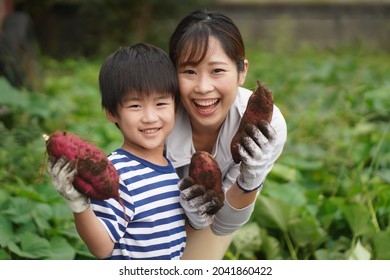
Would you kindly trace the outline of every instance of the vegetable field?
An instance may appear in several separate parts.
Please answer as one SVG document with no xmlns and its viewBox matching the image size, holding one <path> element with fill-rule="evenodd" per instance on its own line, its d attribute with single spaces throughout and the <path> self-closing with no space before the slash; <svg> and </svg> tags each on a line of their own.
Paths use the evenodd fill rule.
<svg viewBox="0 0 390 280">
<path fill-rule="evenodd" d="M 275 102 L 285 116 L 288 127 L 288 138 L 284 151 L 266 181 L 250 221 L 237 233 L 224 259 L 390 259 L 390 53 L 361 47 L 347 47 L 323 51 L 308 48 L 292 51 L 278 50 L 271 52 L 257 48 L 247 49 L 250 68 L 245 87 L 256 89 L 258 78 L 273 92 Z M 46 171 L 45 143 L 41 135 L 60 130 L 67 130 L 91 141 L 107 153 L 121 145 L 121 138 L 116 127 L 106 120 L 101 108 L 97 77 L 101 61 L 75 60 L 56 61 L 45 57 L 41 62 L 44 76 L 44 86 L 40 93 L 12 88 L 4 78 L 0 78 L 0 190 L 0 259 L 88 259 L 92 257 L 76 232 L 73 222 L 73 216 L 62 197 L 52 187 Z"/>
</svg>

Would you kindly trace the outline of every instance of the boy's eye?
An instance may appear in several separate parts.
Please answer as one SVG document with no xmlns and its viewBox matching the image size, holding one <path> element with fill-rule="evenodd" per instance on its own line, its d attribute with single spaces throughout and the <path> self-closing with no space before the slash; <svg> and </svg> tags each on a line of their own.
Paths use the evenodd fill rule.
<svg viewBox="0 0 390 280">
<path fill-rule="evenodd" d="M 156 105 L 159 106 L 165 106 L 170 105 L 172 101 L 171 101 L 170 97 L 169 99 L 164 98 L 163 100 L 157 102 Z"/>
<path fill-rule="evenodd" d="M 126 107 L 129 108 L 139 108 L 142 107 L 138 104 L 130 104 Z"/>
</svg>

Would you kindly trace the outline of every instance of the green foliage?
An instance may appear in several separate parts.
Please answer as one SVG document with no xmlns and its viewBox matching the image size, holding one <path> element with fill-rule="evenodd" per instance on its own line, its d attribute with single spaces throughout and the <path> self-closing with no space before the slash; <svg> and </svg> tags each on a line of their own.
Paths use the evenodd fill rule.
<svg viewBox="0 0 390 280">
<path fill-rule="evenodd" d="M 285 116 L 288 127 L 288 138 L 284 151 L 266 180 L 264 188 L 258 198 L 251 220 L 237 232 L 225 259 L 390 259 L 390 232 L 389 228 L 390 206 L 390 111 L 390 81 L 388 73 L 390 54 L 353 48 L 325 51 L 304 49 L 293 52 L 271 52 L 258 48 L 247 50 L 250 67 L 246 87 L 255 88 L 257 79 L 261 79 L 273 92 L 276 103 Z M 97 79 L 100 62 L 79 59 L 60 62 L 46 58 L 42 63 L 44 71 L 44 90 L 40 93 L 13 89 L 4 78 L 0 81 L 0 259 L 88 259 L 92 257 L 75 230 L 72 213 L 52 186 L 46 172 L 45 144 L 41 135 L 58 130 L 68 130 L 86 137 L 107 153 L 122 144 L 118 129 L 107 121 L 101 108 Z"/>
<path fill-rule="evenodd" d="M 250 88 L 255 86 L 255 79 L 262 79 L 272 90 L 277 104 L 285 116 L 288 127 L 288 139 L 283 153 L 271 172 L 257 201 L 251 222 L 259 225 L 262 231 L 262 243 L 251 248 L 255 258 L 276 259 L 389 259 L 388 251 L 390 234 L 389 228 L 390 156 L 390 82 L 387 66 L 390 61 L 389 53 L 374 52 L 360 48 L 341 48 L 337 50 L 319 51 L 308 49 L 279 53 L 248 51 L 250 64 L 249 75 L 246 85 Z M 270 238 L 274 239 L 272 254 L 264 241 Z M 239 252 L 240 247 L 233 243 L 231 252 Z M 246 254 L 240 253 L 239 258 L 246 258 Z M 245 227 L 236 235 L 237 239 Z"/>
</svg>

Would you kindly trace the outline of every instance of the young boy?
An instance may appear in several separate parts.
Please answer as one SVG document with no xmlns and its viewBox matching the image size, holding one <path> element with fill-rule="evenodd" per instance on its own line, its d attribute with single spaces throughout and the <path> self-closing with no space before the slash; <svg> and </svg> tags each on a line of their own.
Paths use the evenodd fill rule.
<svg viewBox="0 0 390 280">
<path fill-rule="evenodd" d="M 179 179 L 171 163 L 163 154 L 164 142 L 174 125 L 175 103 L 179 94 L 179 88 L 176 71 L 167 55 L 159 48 L 146 44 L 136 44 L 128 48 L 122 48 L 109 56 L 101 67 L 99 81 L 102 100 L 102 106 L 105 110 L 108 120 L 116 125 L 123 135 L 123 145 L 107 157 L 113 163 L 120 177 L 120 196 L 124 203 L 126 219 L 124 218 L 123 207 L 114 199 L 99 201 L 88 198 L 76 191 L 72 185 L 76 170 L 69 162 L 62 158 L 53 163 L 49 161 L 48 170 L 57 191 L 65 197 L 74 214 L 76 227 L 80 236 L 84 241 L 93 255 L 102 259 L 180 259 L 186 243 L 184 212 L 180 205 L 179 198 L 180 193 L 177 187 Z"/>
</svg>

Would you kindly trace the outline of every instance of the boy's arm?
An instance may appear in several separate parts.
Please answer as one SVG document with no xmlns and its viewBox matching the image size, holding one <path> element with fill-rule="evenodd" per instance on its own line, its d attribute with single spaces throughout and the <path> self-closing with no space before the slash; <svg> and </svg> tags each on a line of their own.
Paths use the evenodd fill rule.
<svg viewBox="0 0 390 280">
<path fill-rule="evenodd" d="M 112 252 L 114 247 L 114 243 L 110 237 L 102 222 L 97 218 L 91 207 L 88 207 L 86 210 L 80 213 L 74 213 L 75 222 L 76 228 L 81 238 L 85 243 L 92 254 L 96 257 L 101 259 L 106 258 L 110 256 Z"/>
<path fill-rule="evenodd" d="M 94 256 L 98 258 L 105 258 L 110 256 L 114 247 L 114 243 L 109 236 L 109 235 L 102 222 L 98 219 L 90 206 L 90 202 L 89 198 L 79 192 L 73 187 L 72 183 L 77 171 L 66 159 L 61 158 L 54 162 L 49 159 L 48 166 L 48 172 L 51 177 L 55 189 L 65 198 L 68 205 L 74 214 L 76 228 L 80 236 Z"/>
</svg>

